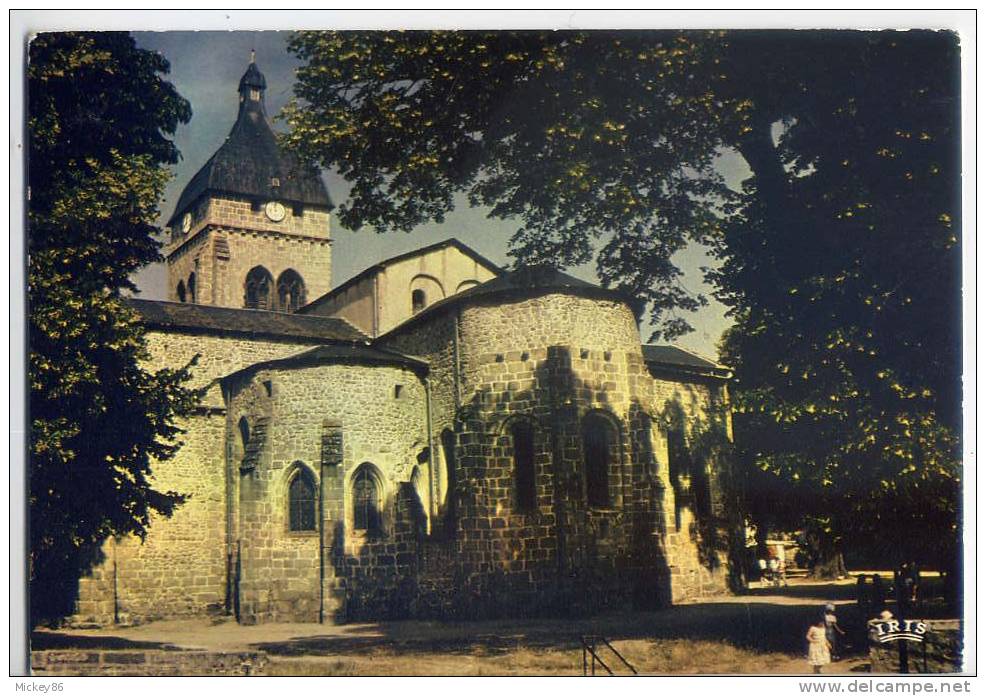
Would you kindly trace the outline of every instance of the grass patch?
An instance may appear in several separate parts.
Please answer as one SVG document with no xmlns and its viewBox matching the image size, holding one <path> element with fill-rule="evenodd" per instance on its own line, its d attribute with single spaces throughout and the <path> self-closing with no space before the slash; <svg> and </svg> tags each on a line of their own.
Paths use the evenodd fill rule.
<svg viewBox="0 0 986 696">
<path fill-rule="evenodd" d="M 383 648 L 348 656 L 288 658 L 272 658 L 266 673 L 272 676 L 352 676 L 359 675 L 392 676 L 444 675 L 453 676 L 492 676 L 515 675 L 560 676 L 582 675 L 582 650 L 538 649 L 522 647 L 494 653 L 478 647 L 464 654 L 432 653 L 402 654 Z M 734 674 L 755 673 L 766 674 L 807 672 L 806 661 L 781 653 L 759 653 L 720 642 L 679 640 L 636 640 L 614 641 L 615 646 L 641 674 Z M 614 656 L 604 652 L 603 657 L 616 674 L 629 674 L 629 670 Z M 597 675 L 606 671 L 597 666 Z"/>
<path fill-rule="evenodd" d="M 301 658 L 274 658 L 269 661 L 265 671 L 265 676 L 354 676 L 358 674 L 356 661 L 347 659 Z"/>
</svg>

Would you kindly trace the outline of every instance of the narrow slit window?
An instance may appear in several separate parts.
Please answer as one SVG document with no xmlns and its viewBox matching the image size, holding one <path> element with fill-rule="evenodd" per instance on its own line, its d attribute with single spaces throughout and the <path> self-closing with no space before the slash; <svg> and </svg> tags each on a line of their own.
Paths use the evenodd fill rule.
<svg viewBox="0 0 986 696">
<path fill-rule="evenodd" d="M 517 422 L 511 428 L 511 437 L 513 448 L 516 505 L 518 512 L 532 512 L 536 507 L 536 472 L 534 454 L 534 432 L 530 423 L 524 422 Z"/>
<path fill-rule="evenodd" d="M 608 507 L 612 504 L 609 488 L 609 471 L 611 464 L 611 447 L 615 439 L 612 428 L 606 420 L 598 416 L 588 416 L 583 423 L 583 454 L 584 458 L 587 504 L 592 507 Z"/>
</svg>

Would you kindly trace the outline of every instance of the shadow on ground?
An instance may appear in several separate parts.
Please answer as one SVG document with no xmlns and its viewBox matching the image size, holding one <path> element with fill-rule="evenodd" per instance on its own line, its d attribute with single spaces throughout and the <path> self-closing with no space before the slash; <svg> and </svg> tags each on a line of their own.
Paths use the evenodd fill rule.
<svg viewBox="0 0 986 696">
<path fill-rule="evenodd" d="M 821 608 L 818 602 L 795 603 L 780 605 L 761 602 L 746 602 L 740 597 L 717 602 L 677 606 L 663 611 L 610 614 L 583 620 L 530 620 L 442 623 L 409 621 L 353 626 L 342 635 L 316 635 L 281 641 L 253 643 L 250 647 L 280 656 L 409 655 L 441 653 L 459 655 L 504 654 L 520 648 L 547 650 L 576 650 L 581 648 L 580 637 L 589 634 L 602 635 L 611 640 L 696 640 L 720 642 L 755 651 L 802 655 L 805 648 L 805 634 L 812 620 L 820 616 Z"/>
<path fill-rule="evenodd" d="M 114 636 L 89 636 L 51 631 L 34 631 L 31 635 L 31 650 L 58 650 L 62 649 L 81 650 L 168 650 L 179 651 L 184 649 L 170 643 L 151 641 L 137 641 Z"/>
<path fill-rule="evenodd" d="M 106 629 L 106 635 L 86 635 L 70 631 L 36 631 L 32 636 L 32 649 L 102 649 L 106 650 L 145 649 L 179 650 L 180 646 L 223 645 L 222 649 L 258 649 L 279 657 L 304 657 L 369 658 L 395 656 L 503 656 L 519 650 L 579 652 L 583 635 L 601 635 L 612 641 L 666 641 L 705 642 L 757 653 L 803 658 L 805 651 L 805 635 L 810 624 L 820 618 L 825 601 L 837 601 L 839 619 L 850 644 L 865 647 L 865 618 L 852 603 L 845 603 L 855 592 L 851 584 L 799 583 L 783 588 L 757 588 L 745 596 L 730 596 L 700 603 L 679 605 L 660 611 L 615 613 L 579 619 L 516 619 L 475 622 L 398 621 L 321 627 L 316 624 L 281 625 L 272 633 L 231 623 L 177 631 L 168 629 L 167 622 L 143 626 L 143 641 L 119 635 L 123 628 Z M 927 605 L 917 610 L 927 619 L 946 610 Z M 853 655 L 852 645 L 847 645 L 846 655 Z"/>
<path fill-rule="evenodd" d="M 783 587 L 765 587 L 751 588 L 748 592 L 748 596 L 776 596 L 780 595 L 785 597 L 816 600 L 822 603 L 856 599 L 856 589 L 854 584 L 805 584 L 793 584 Z"/>
</svg>

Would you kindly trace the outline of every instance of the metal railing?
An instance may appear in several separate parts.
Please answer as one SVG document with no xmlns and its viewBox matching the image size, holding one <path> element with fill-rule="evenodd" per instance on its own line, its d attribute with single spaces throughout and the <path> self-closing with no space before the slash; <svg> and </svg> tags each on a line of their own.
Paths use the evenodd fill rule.
<svg viewBox="0 0 986 696">
<path fill-rule="evenodd" d="M 611 651 L 634 675 L 638 674 L 637 670 L 618 652 L 605 637 L 594 635 L 581 636 L 583 676 L 596 676 L 596 662 L 610 675 L 614 675 L 613 671 L 606 663 L 599 654 L 600 644 Z"/>
</svg>

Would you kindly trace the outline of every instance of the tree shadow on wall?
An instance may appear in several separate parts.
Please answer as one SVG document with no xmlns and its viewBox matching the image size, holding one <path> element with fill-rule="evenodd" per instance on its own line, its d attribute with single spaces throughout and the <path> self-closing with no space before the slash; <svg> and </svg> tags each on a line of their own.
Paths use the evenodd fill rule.
<svg viewBox="0 0 986 696">
<path fill-rule="evenodd" d="M 618 419 L 609 407 L 611 396 L 604 383 L 613 377 L 601 370 L 597 376 L 580 375 L 573 369 L 571 351 L 564 346 L 553 346 L 531 367 L 510 366 L 510 356 L 496 356 L 503 363 L 502 374 L 484 382 L 501 381 L 505 387 L 495 392 L 488 386 L 479 390 L 458 410 L 456 431 L 460 441 L 458 485 L 450 492 L 461 519 L 490 520 L 507 530 L 493 533 L 482 549 L 493 558 L 491 571 L 463 575 L 461 595 L 472 594 L 472 606 L 458 613 L 458 619 L 511 615 L 578 616 L 627 607 L 652 608 L 670 604 L 669 570 L 664 547 L 663 490 L 656 475 L 645 464 L 653 459 L 650 425 L 642 406 L 634 399 L 627 420 Z M 589 509 L 582 424 L 587 413 L 605 414 L 617 426 L 620 456 L 618 495 L 621 502 L 607 510 Z M 522 417 L 534 424 L 538 480 L 550 479 L 547 492 L 539 489 L 537 509 L 522 516 L 515 512 L 516 484 L 509 473 L 516 465 L 507 424 Z M 539 589 L 533 596 L 521 587 L 510 587 L 512 554 L 526 547 L 510 535 L 524 532 L 516 528 L 518 518 L 531 528 L 549 529 L 553 538 L 550 555 L 534 565 Z M 611 365 L 608 357 L 598 356 L 600 365 Z M 457 548 L 463 550 L 460 528 Z"/>
<path fill-rule="evenodd" d="M 465 621 L 505 616 L 583 616 L 626 608 L 651 609 L 671 605 L 671 584 L 666 545 L 668 530 L 664 512 L 666 491 L 659 475 L 652 437 L 653 424 L 667 419 L 668 413 L 652 414 L 636 397 L 630 400 L 626 419 L 618 419 L 609 405 L 613 396 L 605 383 L 612 378 L 609 358 L 583 351 L 579 359 L 599 362 L 592 374 L 576 372 L 569 348 L 553 345 L 538 363 L 517 369 L 501 357 L 504 388 L 494 392 L 490 386 L 477 390 L 456 414 L 453 437 L 442 443 L 455 466 L 446 503 L 449 524 L 434 522 L 432 536 L 426 535 L 425 514 L 412 487 L 403 483 L 397 497 L 392 538 L 365 542 L 355 554 L 346 551 L 343 523 L 336 522 L 329 557 L 340 587 L 334 590 L 337 622 L 415 617 Z M 607 413 L 619 427 L 619 503 L 609 511 L 589 508 L 582 427 L 586 413 Z M 537 429 L 537 477 L 549 479 L 534 511 L 518 515 L 504 492 L 516 485 L 510 474 L 513 454 L 505 424 L 518 417 L 529 418 Z M 698 515 L 689 532 L 704 565 L 712 570 L 720 566 L 720 540 L 712 514 Z M 541 537 L 552 536 L 545 553 L 529 544 L 534 528 Z M 672 417 L 684 424 L 684 408 L 677 401 L 667 405 Z M 688 471 L 706 488 L 711 485 L 703 467 Z M 695 504 L 680 486 L 674 489 L 676 504 Z M 377 556 L 393 556 L 396 561 L 380 566 Z M 437 570 L 428 558 L 435 558 L 446 566 Z M 703 501 L 712 510 L 711 496 Z"/>
<path fill-rule="evenodd" d="M 673 493 L 676 520 L 680 521 L 682 511 L 687 508 L 693 517 L 688 527 L 688 535 L 697 552 L 699 563 L 711 572 L 722 568 L 722 554 L 731 552 L 727 531 L 721 527 L 728 527 L 728 520 L 717 518 L 714 503 L 712 468 L 721 469 L 724 445 L 728 442 L 720 422 L 720 417 L 713 411 L 709 413 L 707 422 L 694 422 L 689 432 L 685 410 L 679 399 L 675 397 L 666 403 L 661 419 L 667 424 L 669 477 Z"/>
<path fill-rule="evenodd" d="M 394 498 L 393 521 L 388 530 L 369 533 L 363 540 L 356 554 L 347 551 L 346 525 L 340 520 L 335 521 L 327 544 L 328 558 L 337 587 L 329 592 L 335 608 L 331 613 L 331 620 L 337 623 L 381 619 L 400 620 L 412 616 L 417 592 L 415 579 L 420 559 L 418 554 L 426 529 L 426 514 L 412 482 L 401 482 Z"/>
<path fill-rule="evenodd" d="M 105 545 L 112 542 L 105 539 L 96 543 L 84 542 L 78 546 L 73 543 L 71 535 L 65 535 L 54 540 L 46 553 L 32 556 L 34 576 L 29 585 L 29 600 L 32 626 L 59 626 L 75 613 L 80 595 L 80 583 L 83 578 L 91 578 L 96 571 L 108 572 L 104 564 L 106 560 Z"/>
</svg>

